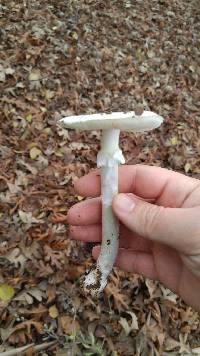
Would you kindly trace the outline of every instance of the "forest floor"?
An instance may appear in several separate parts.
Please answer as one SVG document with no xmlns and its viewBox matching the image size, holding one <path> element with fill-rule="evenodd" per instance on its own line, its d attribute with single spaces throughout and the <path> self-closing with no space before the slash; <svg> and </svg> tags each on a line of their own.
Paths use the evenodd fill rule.
<svg viewBox="0 0 200 356">
<path fill-rule="evenodd" d="M 72 114 L 149 109 L 161 114 L 165 120 L 161 128 L 150 134 L 121 133 L 121 146 L 128 164 L 143 163 L 171 169 L 200 178 L 200 143 L 199 134 L 200 116 L 200 25 L 199 0 L 171 0 L 116 0 L 104 1 L 78 0 L 19 1 L 2 0 L 0 6 L 0 76 L 1 98 L 0 139 L 0 320 L 1 355 L 11 350 L 17 355 L 23 354 L 18 348 L 31 344 L 26 354 L 31 355 L 138 355 L 200 355 L 200 315 L 163 285 L 138 275 L 125 273 L 115 268 L 103 295 L 97 302 L 81 294 L 79 286 L 79 278 L 86 268 L 92 264 L 91 251 L 92 245 L 72 241 L 69 237 L 66 217 L 68 209 L 83 198 L 74 194 L 73 181 L 96 167 L 96 155 L 99 148 L 100 132 L 81 133 L 61 128 L 57 123 L 59 118 Z"/>
</svg>

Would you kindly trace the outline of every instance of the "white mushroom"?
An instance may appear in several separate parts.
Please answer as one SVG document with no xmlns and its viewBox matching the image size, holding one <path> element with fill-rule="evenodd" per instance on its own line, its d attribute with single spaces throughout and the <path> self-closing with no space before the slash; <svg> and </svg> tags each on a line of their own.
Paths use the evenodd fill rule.
<svg viewBox="0 0 200 356">
<path fill-rule="evenodd" d="M 96 266 L 84 275 L 83 284 L 83 288 L 85 292 L 89 292 L 91 295 L 96 296 L 104 289 L 107 283 L 107 277 L 112 269 L 118 252 L 119 240 L 119 224 L 112 210 L 112 202 L 113 198 L 118 192 L 118 165 L 125 163 L 124 157 L 119 147 L 119 138 L 120 130 L 129 131 L 148 131 L 159 127 L 163 121 L 162 117 L 150 111 L 145 111 L 140 115 L 136 115 L 134 111 L 129 112 L 119 112 L 85 115 L 64 117 L 60 121 L 64 126 L 71 129 L 86 130 L 102 130 L 101 149 L 97 156 L 97 166 L 101 168 L 101 184 L 102 206 L 102 236 L 101 251 Z"/>
</svg>

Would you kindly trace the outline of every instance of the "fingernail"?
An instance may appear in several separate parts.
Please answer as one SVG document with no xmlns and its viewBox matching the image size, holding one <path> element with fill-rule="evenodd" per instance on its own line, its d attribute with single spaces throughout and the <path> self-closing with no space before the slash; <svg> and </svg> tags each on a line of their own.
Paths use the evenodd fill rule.
<svg viewBox="0 0 200 356">
<path fill-rule="evenodd" d="M 115 197 L 114 206 L 116 207 L 114 208 L 121 212 L 125 213 L 129 213 L 134 209 L 135 205 L 135 197 L 131 194 L 120 194 Z"/>
</svg>

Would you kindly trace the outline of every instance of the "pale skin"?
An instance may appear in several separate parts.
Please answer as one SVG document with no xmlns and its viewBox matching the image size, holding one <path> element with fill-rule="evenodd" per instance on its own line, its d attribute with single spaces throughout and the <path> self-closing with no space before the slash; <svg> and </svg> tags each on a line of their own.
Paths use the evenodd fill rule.
<svg viewBox="0 0 200 356">
<path fill-rule="evenodd" d="M 140 274 L 152 279 L 158 280 L 181 297 L 188 304 L 200 312 L 200 180 L 188 177 L 178 173 L 157 167 L 138 165 L 134 166 L 120 166 L 119 171 L 119 194 L 113 199 L 113 209 L 120 222 L 120 248 L 115 265 L 123 270 Z M 75 190 L 78 195 L 91 198 L 73 206 L 68 212 L 68 221 L 70 225 L 70 238 L 87 242 L 91 241 L 101 243 L 101 211 L 100 186 L 100 172 L 96 170 L 81 178 L 75 182 Z M 98 245 L 93 248 L 93 257 L 97 259 L 100 249 Z"/>
</svg>

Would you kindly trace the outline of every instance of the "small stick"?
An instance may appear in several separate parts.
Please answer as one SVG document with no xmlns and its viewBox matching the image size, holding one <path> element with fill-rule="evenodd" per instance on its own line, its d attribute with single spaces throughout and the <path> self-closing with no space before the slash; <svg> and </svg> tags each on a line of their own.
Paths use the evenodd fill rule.
<svg viewBox="0 0 200 356">
<path fill-rule="evenodd" d="M 50 341 L 52 342 L 44 343 L 39 345 L 35 345 L 34 343 L 18 348 L 17 348 L 0 353 L 0 356 L 16 356 L 24 354 L 29 349 L 33 347 L 35 349 L 32 351 L 41 351 L 46 349 L 51 346 L 52 346 L 57 342 L 55 341 Z"/>
</svg>

